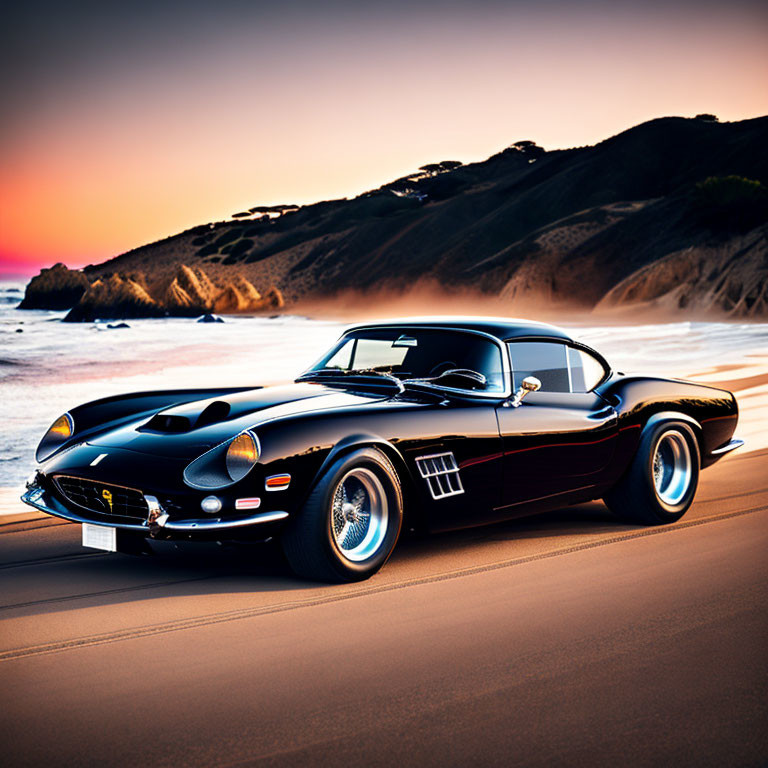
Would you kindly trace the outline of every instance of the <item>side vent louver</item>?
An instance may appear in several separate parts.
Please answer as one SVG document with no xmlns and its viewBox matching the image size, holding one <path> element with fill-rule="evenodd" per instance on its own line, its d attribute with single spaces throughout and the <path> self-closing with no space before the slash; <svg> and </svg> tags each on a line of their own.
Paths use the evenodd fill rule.
<svg viewBox="0 0 768 768">
<path fill-rule="evenodd" d="M 446 453 L 434 454 L 418 457 L 414 460 L 421 475 L 426 481 L 432 496 L 435 500 L 464 493 L 458 468 L 453 453 L 447 451 Z"/>
</svg>

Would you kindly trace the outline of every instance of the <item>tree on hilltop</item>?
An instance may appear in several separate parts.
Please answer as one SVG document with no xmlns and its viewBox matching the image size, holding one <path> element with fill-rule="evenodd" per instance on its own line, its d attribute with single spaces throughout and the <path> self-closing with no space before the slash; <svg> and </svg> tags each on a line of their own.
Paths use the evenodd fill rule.
<svg viewBox="0 0 768 768">
<path fill-rule="evenodd" d="M 531 158 L 536 158 L 546 153 L 545 150 L 541 147 L 537 145 L 535 141 L 529 140 L 521 140 L 512 144 L 510 148 L 511 150 L 515 150 Z"/>
</svg>

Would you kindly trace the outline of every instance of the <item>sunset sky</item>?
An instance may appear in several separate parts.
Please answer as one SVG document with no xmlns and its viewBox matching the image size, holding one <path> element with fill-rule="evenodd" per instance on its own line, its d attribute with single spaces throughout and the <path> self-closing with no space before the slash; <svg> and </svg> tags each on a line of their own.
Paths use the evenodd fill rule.
<svg viewBox="0 0 768 768">
<path fill-rule="evenodd" d="M 529 2 L 440 2 L 315 2 L 288 0 L 272 4 L 219 1 L 215 3 L 28 2 L 6 10 L 0 38 L 0 275 L 27 276 L 59 260 L 74 267 L 103 260 L 133 247 L 258 204 L 297 203 L 355 195 L 435 160 L 481 160 L 519 139 L 532 139 L 549 149 L 593 143 L 652 117 L 713 112 L 726 121 L 768 114 L 768 4 L 738 0 L 729 3 L 548 0 Z"/>
</svg>

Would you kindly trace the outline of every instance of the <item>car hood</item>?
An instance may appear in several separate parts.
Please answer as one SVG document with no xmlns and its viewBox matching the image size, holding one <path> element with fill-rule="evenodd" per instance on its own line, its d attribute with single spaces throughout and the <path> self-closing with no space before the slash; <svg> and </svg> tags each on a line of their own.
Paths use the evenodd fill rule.
<svg viewBox="0 0 768 768">
<path fill-rule="evenodd" d="M 263 422 L 321 410 L 353 407 L 387 399 L 391 394 L 342 391 L 313 382 L 249 390 L 222 397 L 208 398 L 168 407 L 148 417 L 145 413 L 142 418 L 87 440 L 90 445 L 107 448 L 111 447 L 176 458 L 193 458 L 248 428 L 256 428 Z"/>
</svg>

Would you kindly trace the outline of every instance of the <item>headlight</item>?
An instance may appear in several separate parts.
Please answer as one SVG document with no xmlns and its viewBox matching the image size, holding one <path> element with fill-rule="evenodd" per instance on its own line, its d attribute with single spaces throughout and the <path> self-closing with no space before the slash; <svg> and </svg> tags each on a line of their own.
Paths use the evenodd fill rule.
<svg viewBox="0 0 768 768">
<path fill-rule="evenodd" d="M 232 440 L 221 443 L 192 461 L 183 471 L 184 482 L 191 487 L 200 490 L 210 490 L 221 489 L 231 486 L 244 478 L 256 464 L 260 457 L 260 446 L 258 438 L 253 432 L 246 430 L 238 435 Z"/>
<path fill-rule="evenodd" d="M 259 449 L 257 441 L 255 437 L 252 433 L 246 431 L 237 436 L 230 444 L 227 450 L 225 460 L 227 472 L 233 481 L 236 482 L 243 478 L 257 462 L 259 457 Z"/>
<path fill-rule="evenodd" d="M 38 447 L 36 455 L 38 461 L 43 461 L 56 451 L 60 445 L 70 438 L 74 434 L 75 428 L 74 421 L 72 417 L 69 413 L 65 413 L 54 422 L 45 434 Z"/>
<path fill-rule="evenodd" d="M 65 413 L 56 420 L 49 429 L 46 436 L 63 441 L 71 437 L 74 432 L 74 424 L 72 416 L 68 413 Z"/>
</svg>

